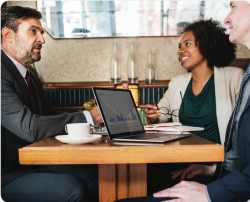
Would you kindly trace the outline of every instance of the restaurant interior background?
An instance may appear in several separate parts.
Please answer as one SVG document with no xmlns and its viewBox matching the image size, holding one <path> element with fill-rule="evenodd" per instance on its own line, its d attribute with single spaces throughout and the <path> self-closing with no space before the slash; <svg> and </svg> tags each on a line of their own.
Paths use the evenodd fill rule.
<svg viewBox="0 0 250 202">
<path fill-rule="evenodd" d="M 185 73 L 178 59 L 178 46 L 180 35 L 172 35 L 175 30 L 168 30 L 168 36 L 141 36 L 133 37 L 129 36 L 105 37 L 59 38 L 54 38 L 45 30 L 44 37 L 46 42 L 43 46 L 42 51 L 42 57 L 41 61 L 35 63 L 36 70 L 42 82 L 46 94 L 55 108 L 71 112 L 79 110 L 83 110 L 83 100 L 86 98 L 91 98 L 91 86 L 104 86 L 113 87 L 109 84 L 110 78 L 110 63 L 113 50 L 113 42 L 117 43 L 117 49 L 118 60 L 121 66 L 122 75 L 122 79 L 125 83 L 127 79 L 127 63 L 129 52 L 129 46 L 130 42 L 134 43 L 135 58 L 138 66 L 139 77 L 139 81 L 145 81 L 145 69 L 147 65 L 147 54 L 151 50 L 156 73 L 156 84 L 150 84 L 146 85 L 139 82 L 140 94 L 139 104 L 142 111 L 143 109 L 142 105 L 155 103 L 156 97 L 160 98 L 166 90 L 170 79 L 179 74 Z M 173 162 L 191 162 L 212 161 L 222 161 L 224 157 L 224 148 L 218 144 L 207 144 L 206 140 L 198 137 L 191 139 L 183 139 L 184 142 L 170 142 L 173 145 L 164 147 L 160 144 L 156 148 L 155 146 L 145 147 L 131 147 L 128 149 L 117 149 L 114 143 L 111 148 L 108 141 L 103 141 L 99 147 L 94 144 L 72 147 L 71 145 L 63 146 L 52 137 L 36 143 L 36 145 L 26 147 L 19 150 L 19 159 L 21 164 L 40 164 L 39 160 L 44 164 L 99 164 L 99 195 L 100 201 L 112 201 L 123 198 L 142 196 L 146 196 L 147 192 L 146 178 L 147 174 L 146 163 Z M 19 6 L 37 8 L 37 1 L 6 1 L 3 6 Z M 250 58 L 250 52 L 245 46 L 237 45 L 236 58 Z M 167 19 L 168 23 L 172 23 L 172 29 L 178 22 Z M 145 125 L 145 117 L 142 112 L 140 115 Z M 170 1 L 173 5 L 177 5 L 177 1 Z M 171 155 L 157 155 L 163 153 Z M 153 18 L 147 18 L 148 22 Z M 110 159 L 110 154 L 114 154 Z"/>
<path fill-rule="evenodd" d="M 67 82 L 110 81 L 110 62 L 113 51 L 113 43 L 117 42 L 117 54 L 121 70 L 121 77 L 123 81 L 127 81 L 127 61 L 129 53 L 129 43 L 134 41 L 135 56 L 138 67 L 139 80 L 145 80 L 145 70 L 147 63 L 147 53 L 151 50 L 153 58 L 153 62 L 156 72 L 155 80 L 169 80 L 173 77 L 180 74 L 185 73 L 178 59 L 177 53 L 180 35 L 156 36 L 151 36 L 127 37 L 121 36 L 117 37 L 71 38 L 57 38 L 53 39 L 49 33 L 45 31 L 44 37 L 46 42 L 43 46 L 42 51 L 42 58 L 40 62 L 35 63 L 35 67 L 42 82 L 50 83 L 51 82 Z M 18 5 L 28 7 L 37 8 L 37 1 L 7 1 L 5 5 L 10 6 Z M 250 58 L 250 51 L 245 47 L 241 45 L 237 45 L 237 49 L 236 58 Z"/>
</svg>

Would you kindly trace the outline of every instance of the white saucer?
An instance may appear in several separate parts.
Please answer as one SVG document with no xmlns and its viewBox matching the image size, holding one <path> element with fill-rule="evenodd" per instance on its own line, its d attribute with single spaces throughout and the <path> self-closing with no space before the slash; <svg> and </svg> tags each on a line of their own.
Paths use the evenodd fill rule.
<svg viewBox="0 0 250 202">
<path fill-rule="evenodd" d="M 99 135 L 90 135 L 90 137 L 86 138 L 69 138 L 68 135 L 58 135 L 54 137 L 59 141 L 63 143 L 73 144 L 76 145 L 90 143 L 95 141 L 101 138 L 103 136 Z"/>
</svg>

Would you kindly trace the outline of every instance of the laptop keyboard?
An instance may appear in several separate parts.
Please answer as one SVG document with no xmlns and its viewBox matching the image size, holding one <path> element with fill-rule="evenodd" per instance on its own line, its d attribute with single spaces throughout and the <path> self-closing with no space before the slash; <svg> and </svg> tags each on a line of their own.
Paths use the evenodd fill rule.
<svg viewBox="0 0 250 202">
<path fill-rule="evenodd" d="M 162 133 L 141 133 L 143 134 L 139 134 L 131 136 L 130 136 L 119 138 L 120 139 L 136 139 L 145 140 L 155 138 L 167 137 L 166 136 L 170 134 Z"/>
</svg>

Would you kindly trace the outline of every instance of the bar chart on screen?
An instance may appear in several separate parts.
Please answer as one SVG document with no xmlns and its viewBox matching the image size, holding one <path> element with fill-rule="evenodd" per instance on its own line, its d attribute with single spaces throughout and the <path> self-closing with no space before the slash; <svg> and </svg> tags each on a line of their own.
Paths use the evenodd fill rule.
<svg viewBox="0 0 250 202">
<path fill-rule="evenodd" d="M 120 112 L 120 115 L 118 114 L 117 113 L 116 117 L 111 117 L 110 115 L 110 122 L 123 121 L 133 120 L 137 120 L 137 119 L 132 110 L 130 108 L 131 116 L 123 117 L 123 116 Z"/>
<path fill-rule="evenodd" d="M 103 113 L 104 116 L 109 126 L 109 128 L 111 133 L 120 133 L 127 132 L 131 130 L 138 129 L 138 126 L 140 126 L 140 117 L 138 116 L 137 109 L 134 104 L 129 92 L 125 93 L 126 92 L 112 91 L 106 91 L 99 94 L 99 100 Z"/>
</svg>

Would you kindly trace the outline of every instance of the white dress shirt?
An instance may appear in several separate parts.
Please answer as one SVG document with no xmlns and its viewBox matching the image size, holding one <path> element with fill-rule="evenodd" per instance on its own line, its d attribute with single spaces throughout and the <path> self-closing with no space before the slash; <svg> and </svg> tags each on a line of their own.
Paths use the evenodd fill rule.
<svg viewBox="0 0 250 202">
<path fill-rule="evenodd" d="M 20 73 L 24 79 L 27 85 L 28 85 L 26 79 L 25 79 L 27 71 L 28 70 L 29 71 L 27 68 L 17 61 L 7 54 L 5 53 L 7 55 L 17 68 Z"/>
</svg>

